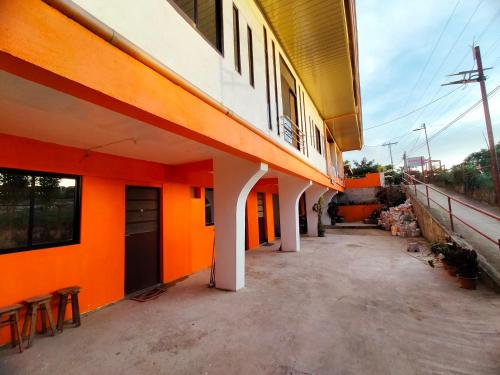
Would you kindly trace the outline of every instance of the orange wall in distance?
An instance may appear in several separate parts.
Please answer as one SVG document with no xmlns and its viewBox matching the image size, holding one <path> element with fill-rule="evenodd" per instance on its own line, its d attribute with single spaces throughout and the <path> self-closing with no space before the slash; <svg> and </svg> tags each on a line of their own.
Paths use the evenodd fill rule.
<svg viewBox="0 0 500 375">
<path fill-rule="evenodd" d="M 247 199 L 246 210 L 246 219 L 247 227 L 246 225 L 247 237 L 247 243 L 246 245 L 248 249 L 253 249 L 259 247 L 259 237 L 258 214 L 257 195 L 257 191 L 251 190 Z"/>
<path fill-rule="evenodd" d="M 352 222 L 361 221 L 367 218 L 374 210 L 382 207 L 382 204 L 370 204 L 368 205 L 353 205 L 339 206 L 339 211 L 338 215 L 343 216 L 346 222 Z"/>
<path fill-rule="evenodd" d="M 250 192 L 247 201 L 247 240 L 248 238 L 247 248 L 251 249 L 259 247 L 259 235 L 258 214 L 257 193 L 264 193 L 265 203 L 265 224 L 268 243 L 275 240 L 274 231 L 274 214 L 272 196 L 274 194 L 278 194 L 278 189 L 277 180 L 273 179 L 263 179 L 256 184 Z"/>
<path fill-rule="evenodd" d="M 377 187 L 381 186 L 380 175 L 379 173 L 368 173 L 364 176 L 366 177 L 358 178 L 347 178 L 346 180 L 346 184 L 345 188 L 348 189 L 358 188 Z"/>
<path fill-rule="evenodd" d="M 273 190 L 265 193 L 265 203 L 266 227 L 268 239 L 268 242 L 271 242 L 275 240 L 274 229 L 274 217 L 273 200 L 272 195 L 274 194 L 272 193 L 277 194 L 277 186 Z"/>
</svg>

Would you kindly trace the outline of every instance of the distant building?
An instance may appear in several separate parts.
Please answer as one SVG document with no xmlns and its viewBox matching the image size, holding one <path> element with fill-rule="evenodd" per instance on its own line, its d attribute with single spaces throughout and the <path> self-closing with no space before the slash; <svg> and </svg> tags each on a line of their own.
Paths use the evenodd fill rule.
<svg viewBox="0 0 500 375">
<path fill-rule="evenodd" d="M 352 222 L 361 221 L 369 217 L 374 210 L 382 207 L 377 198 L 377 194 L 385 185 L 385 176 L 383 172 L 379 173 L 368 173 L 362 177 L 356 177 L 346 178 L 345 189 L 343 193 L 337 199 L 340 205 L 339 210 L 339 216 L 343 216 L 346 222 Z"/>
</svg>

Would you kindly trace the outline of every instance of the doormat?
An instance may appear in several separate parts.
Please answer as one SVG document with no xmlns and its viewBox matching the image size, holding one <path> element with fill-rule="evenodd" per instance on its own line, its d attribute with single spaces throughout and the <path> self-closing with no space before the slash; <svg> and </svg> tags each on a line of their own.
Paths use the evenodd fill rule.
<svg viewBox="0 0 500 375">
<path fill-rule="evenodd" d="M 131 298 L 133 300 L 140 302 L 144 302 L 156 299 L 157 298 L 168 290 L 164 287 L 157 287 L 141 293 Z"/>
</svg>

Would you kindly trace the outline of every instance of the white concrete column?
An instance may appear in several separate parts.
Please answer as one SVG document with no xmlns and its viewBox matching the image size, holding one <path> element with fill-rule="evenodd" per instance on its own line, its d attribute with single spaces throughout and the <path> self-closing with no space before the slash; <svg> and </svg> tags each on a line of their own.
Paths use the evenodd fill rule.
<svg viewBox="0 0 500 375">
<path fill-rule="evenodd" d="M 338 191 L 331 189 L 330 189 L 325 193 L 324 192 L 323 196 L 325 203 L 322 219 L 323 224 L 327 225 L 331 225 L 331 221 L 330 217 L 327 212 L 328 208 L 328 204 L 331 200 L 338 192 Z"/>
<path fill-rule="evenodd" d="M 300 197 L 304 191 L 312 185 L 311 181 L 288 175 L 282 175 L 278 177 L 279 193 L 280 217 L 281 239 L 281 245 L 282 251 L 291 251 L 296 252 L 300 251 L 299 215 L 298 210 L 298 205 Z"/>
<path fill-rule="evenodd" d="M 220 289 L 235 291 L 244 287 L 245 283 L 245 203 L 251 189 L 262 176 L 267 173 L 268 168 L 267 164 L 251 162 L 231 155 L 217 155 L 213 160 L 214 178 L 214 211 L 215 233 L 216 263 L 216 287 Z"/>
<path fill-rule="evenodd" d="M 318 214 L 313 209 L 313 205 L 318 202 L 319 198 L 326 192 L 327 192 L 328 188 L 324 186 L 316 184 L 314 184 L 306 191 L 305 195 L 307 219 L 307 235 L 317 237 L 318 235 Z"/>
</svg>

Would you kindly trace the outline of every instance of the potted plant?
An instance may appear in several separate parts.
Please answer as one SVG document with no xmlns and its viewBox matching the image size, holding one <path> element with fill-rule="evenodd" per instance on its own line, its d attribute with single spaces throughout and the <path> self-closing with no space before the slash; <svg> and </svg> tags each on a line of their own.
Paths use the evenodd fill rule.
<svg viewBox="0 0 500 375">
<path fill-rule="evenodd" d="M 435 254 L 440 256 L 443 264 L 443 268 L 445 268 L 451 276 L 456 276 L 458 270 L 457 265 L 458 267 L 458 260 L 457 256 L 458 249 L 454 243 L 436 243 L 431 246 L 431 251 Z"/>
<path fill-rule="evenodd" d="M 479 271 L 477 257 L 477 253 L 473 250 L 464 249 L 460 249 L 457 253 L 458 269 L 458 278 L 462 288 L 472 290 L 476 289 Z"/>
<path fill-rule="evenodd" d="M 318 202 L 313 205 L 313 211 L 317 212 L 318 218 L 317 228 L 318 232 L 318 237 L 324 237 L 325 235 L 325 228 L 322 222 L 322 218 L 324 203 L 324 198 L 321 196 L 318 201 Z"/>
</svg>

